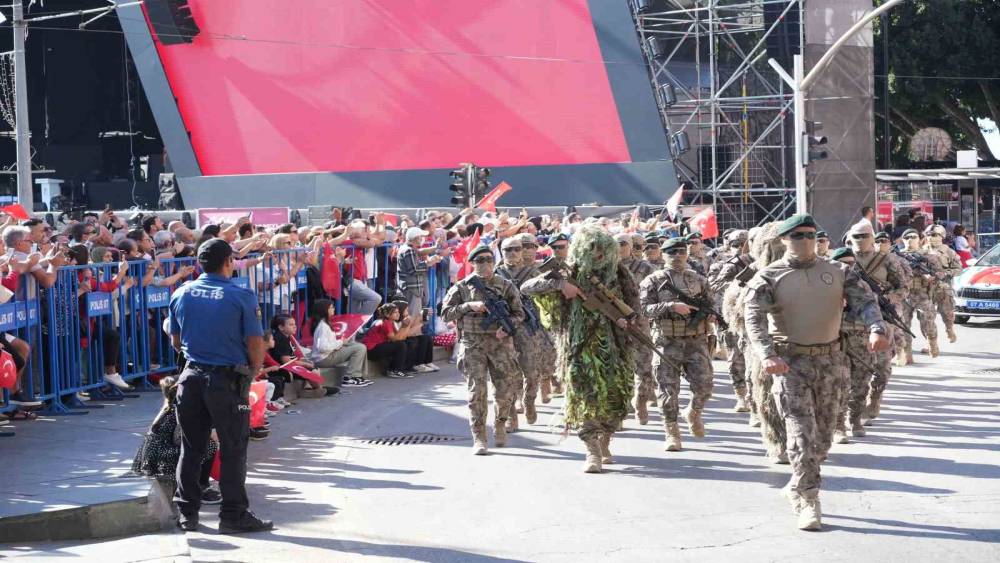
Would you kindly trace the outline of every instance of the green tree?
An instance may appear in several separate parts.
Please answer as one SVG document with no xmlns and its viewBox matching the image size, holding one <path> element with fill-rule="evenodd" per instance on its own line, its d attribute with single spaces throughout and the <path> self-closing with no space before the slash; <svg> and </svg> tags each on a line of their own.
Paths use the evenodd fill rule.
<svg viewBox="0 0 1000 563">
<path fill-rule="evenodd" d="M 883 59 L 881 23 L 874 25 L 876 69 L 888 78 L 877 78 L 878 93 L 875 107 L 877 130 L 877 154 L 882 155 L 884 138 L 883 121 L 885 105 L 882 99 L 882 80 L 889 80 L 890 121 L 892 156 L 891 166 L 904 166 L 908 163 L 907 150 L 910 138 L 917 130 L 926 127 L 938 127 L 950 133 L 957 149 L 976 148 L 983 157 L 992 155 L 975 119 L 990 117 L 1000 126 L 1000 80 L 989 78 L 1000 77 L 1000 61 L 995 57 L 1000 51 L 1000 0 L 910 0 L 892 10 L 889 15 L 888 61 Z"/>
</svg>

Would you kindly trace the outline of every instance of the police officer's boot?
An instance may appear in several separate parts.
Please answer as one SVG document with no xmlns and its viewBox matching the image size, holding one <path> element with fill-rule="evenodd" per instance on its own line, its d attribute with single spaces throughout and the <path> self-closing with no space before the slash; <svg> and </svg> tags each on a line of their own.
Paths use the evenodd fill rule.
<svg viewBox="0 0 1000 563">
<path fill-rule="evenodd" d="M 955 343 L 957 340 L 957 336 L 954 330 L 953 326 L 946 327 L 946 332 L 948 339 L 950 343 Z"/>
<path fill-rule="evenodd" d="M 537 413 L 534 402 L 533 400 L 525 403 L 524 407 L 526 420 L 528 424 L 534 424 L 537 420 Z"/>
<path fill-rule="evenodd" d="M 473 433 L 474 442 L 473 447 L 473 455 L 487 455 L 488 451 L 486 433 L 485 428 L 481 430 Z"/>
<path fill-rule="evenodd" d="M 939 356 L 939 349 L 938 344 L 936 338 L 932 338 L 934 339 L 929 339 L 929 353 L 932 358 L 935 358 Z"/>
<path fill-rule="evenodd" d="M 814 491 L 801 496 L 799 501 L 798 520 L 797 525 L 800 530 L 811 531 L 816 531 L 821 529 L 821 508 L 818 493 Z"/>
<path fill-rule="evenodd" d="M 584 473 L 602 473 L 601 452 L 598 436 L 591 436 L 584 441 L 587 451 L 584 467 Z"/>
<path fill-rule="evenodd" d="M 684 417 L 688 423 L 691 434 L 697 438 L 703 438 L 706 434 L 704 425 L 701 418 L 702 413 L 701 409 L 696 409 L 689 406 L 684 412 Z"/>
<path fill-rule="evenodd" d="M 540 390 L 541 402 L 544 404 L 548 404 L 551 400 L 550 396 L 551 390 L 551 384 L 550 377 L 546 376 L 542 376 L 540 383 Z"/>
<path fill-rule="evenodd" d="M 601 458 L 602 464 L 613 464 L 614 462 L 610 450 L 610 443 L 612 436 L 611 432 L 605 434 L 601 434 L 600 440 Z"/>
<path fill-rule="evenodd" d="M 738 413 L 743 413 L 750 412 L 750 409 L 747 403 L 746 398 L 747 391 L 745 387 L 735 387 L 736 399 L 736 403 L 732 411 Z"/>
<path fill-rule="evenodd" d="M 495 446 L 499 448 L 506 446 L 507 440 L 507 431 L 505 427 L 505 421 L 497 420 L 494 425 L 494 442 Z"/>
<path fill-rule="evenodd" d="M 681 451 L 682 447 L 680 432 L 678 423 L 675 422 L 671 423 L 664 423 L 666 435 L 666 440 L 665 451 L 672 452 Z"/>
</svg>

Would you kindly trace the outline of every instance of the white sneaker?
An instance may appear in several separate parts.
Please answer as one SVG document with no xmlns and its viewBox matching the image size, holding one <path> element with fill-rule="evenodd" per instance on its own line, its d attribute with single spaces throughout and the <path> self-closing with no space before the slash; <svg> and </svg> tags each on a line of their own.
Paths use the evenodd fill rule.
<svg viewBox="0 0 1000 563">
<path fill-rule="evenodd" d="M 423 365 L 428 368 L 430 372 L 435 372 L 440 371 L 440 369 L 436 364 L 432 363 L 427 363 Z"/>
<path fill-rule="evenodd" d="M 428 365 L 423 364 L 419 365 L 415 365 L 412 370 L 421 373 L 426 373 L 434 371 L 427 366 Z"/>
<path fill-rule="evenodd" d="M 282 397 L 272 402 L 275 402 L 284 407 L 289 407 L 293 405 L 294 404 L 288 401 L 283 397 Z"/>
<path fill-rule="evenodd" d="M 116 373 L 110 374 L 104 374 L 104 381 L 120 389 L 127 390 L 131 390 L 132 388 L 128 383 L 124 381 L 120 374 Z"/>
</svg>

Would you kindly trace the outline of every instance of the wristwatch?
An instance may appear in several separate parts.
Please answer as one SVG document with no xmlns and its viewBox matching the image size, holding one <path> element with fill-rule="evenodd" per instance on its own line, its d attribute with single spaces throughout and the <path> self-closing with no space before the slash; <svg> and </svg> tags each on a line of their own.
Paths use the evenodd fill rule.
<svg viewBox="0 0 1000 563">
<path fill-rule="evenodd" d="M 873 325 L 870 329 L 871 333 L 885 336 L 887 333 L 886 329 L 884 326 L 876 324 L 877 325 Z"/>
</svg>

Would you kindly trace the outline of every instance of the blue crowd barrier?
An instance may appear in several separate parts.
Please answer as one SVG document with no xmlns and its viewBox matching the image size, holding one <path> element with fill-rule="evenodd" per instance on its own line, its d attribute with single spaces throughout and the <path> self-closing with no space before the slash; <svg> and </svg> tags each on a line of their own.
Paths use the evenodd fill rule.
<svg viewBox="0 0 1000 563">
<path fill-rule="evenodd" d="M 154 271 L 146 260 L 129 261 L 125 279 L 135 280 L 132 285 L 117 285 L 114 281 L 119 275 L 119 263 L 108 263 L 61 267 L 53 287 L 43 288 L 30 273 L 21 275 L 16 293 L 8 303 L 0 304 L 0 331 L 19 340 L 29 348 L 20 382 L 25 394 L 46 402 L 48 414 L 81 414 L 99 406 L 81 400 L 80 393 L 113 401 L 129 396 L 104 381 L 105 365 L 139 390 L 155 389 L 148 377 L 176 372 L 178 359 L 165 328 L 170 298 L 175 289 L 198 274 L 195 258 L 162 259 Z M 273 251 L 266 256 L 252 255 L 238 260 L 233 282 L 258 294 L 263 328 L 268 329 L 275 314 L 282 312 L 293 315 L 301 329 L 313 303 L 312 293 L 325 294 L 323 288 L 308 288 L 306 248 Z M 362 284 L 384 302 L 393 297 L 397 285 L 389 266 L 393 245 L 387 244 L 367 250 L 375 254 L 379 268 L 369 272 Z M 443 289 L 438 277 L 447 278 L 444 262 L 428 270 L 428 294 L 432 328 Z M 334 298 L 338 312 L 352 312 L 352 293 L 344 282 L 354 282 L 355 263 L 341 264 L 342 284 Z M 7 390 L 0 394 L 0 413 L 12 411 Z M 315 264 L 322 280 L 323 258 L 321 254 Z M 350 257 L 354 247 L 344 246 Z"/>
</svg>

